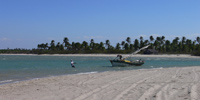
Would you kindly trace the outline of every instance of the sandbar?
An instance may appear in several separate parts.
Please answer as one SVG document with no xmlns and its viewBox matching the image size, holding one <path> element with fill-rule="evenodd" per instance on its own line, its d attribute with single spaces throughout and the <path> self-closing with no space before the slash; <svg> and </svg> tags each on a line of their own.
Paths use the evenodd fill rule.
<svg viewBox="0 0 200 100">
<path fill-rule="evenodd" d="M 85 74 L 80 74 L 57 76 L 30 80 L 13 83 L 0 85 L 0 100 L 200 100 L 200 66 L 196 66 L 192 67 L 167 68 L 151 69 L 128 70 L 124 71 L 113 71 L 97 73 Z"/>
</svg>

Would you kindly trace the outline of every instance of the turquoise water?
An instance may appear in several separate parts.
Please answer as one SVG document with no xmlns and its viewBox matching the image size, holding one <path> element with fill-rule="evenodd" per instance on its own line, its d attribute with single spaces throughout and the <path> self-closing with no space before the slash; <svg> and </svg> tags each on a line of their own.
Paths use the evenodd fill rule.
<svg viewBox="0 0 200 100">
<path fill-rule="evenodd" d="M 152 57 L 139 57 L 141 58 L 133 57 L 129 59 L 140 59 L 140 58 L 145 60 L 145 64 L 141 66 L 137 67 L 112 67 L 109 61 L 109 59 L 113 59 L 116 57 L 93 57 L 69 56 L 49 56 L 29 55 L 0 55 L 0 84 L 2 84 L 19 81 L 32 79 L 37 78 L 62 75 L 74 74 L 78 74 L 93 73 L 107 71 L 131 70 L 140 69 L 163 68 L 172 67 L 196 66 L 200 66 L 200 58 L 182 58 Z M 76 68 L 72 68 L 70 64 L 70 59 L 73 59 L 76 64 L 75 63 Z"/>
</svg>

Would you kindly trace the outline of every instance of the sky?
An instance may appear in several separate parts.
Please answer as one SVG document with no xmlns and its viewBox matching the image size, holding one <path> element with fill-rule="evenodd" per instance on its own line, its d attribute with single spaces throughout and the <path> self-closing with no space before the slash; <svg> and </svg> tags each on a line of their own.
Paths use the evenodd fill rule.
<svg viewBox="0 0 200 100">
<path fill-rule="evenodd" d="M 151 35 L 155 37 L 160 36 L 165 36 L 166 39 L 171 40 L 176 37 L 180 37 L 184 36 L 188 39 L 194 40 L 197 36 L 200 36 L 200 0 L 0 0 L 0 49 L 4 49 L 11 48 L 9 49 L 20 48 L 28 49 L 37 48 L 37 44 L 45 43 L 49 43 L 54 39 L 56 44 L 58 42 L 62 43 L 65 36 L 69 38 L 69 42 L 78 42 L 82 43 L 84 41 L 90 42 L 92 38 L 96 43 L 104 42 L 108 39 L 114 47 L 118 42 L 125 41 L 127 37 L 130 37 L 132 42 L 137 39 L 142 35 L 144 39 L 148 39 Z"/>
</svg>

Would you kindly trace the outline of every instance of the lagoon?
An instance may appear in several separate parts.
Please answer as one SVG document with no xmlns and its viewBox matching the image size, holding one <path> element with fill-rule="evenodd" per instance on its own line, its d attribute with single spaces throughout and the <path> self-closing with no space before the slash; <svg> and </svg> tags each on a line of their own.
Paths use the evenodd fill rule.
<svg viewBox="0 0 200 100">
<path fill-rule="evenodd" d="M 196 57 L 165 57 L 163 56 L 159 57 L 139 56 L 129 58 L 130 60 L 141 59 L 145 60 L 145 64 L 141 66 L 121 67 L 112 67 L 109 61 L 109 59 L 113 59 L 116 57 L 112 56 L 72 56 L 74 55 L 67 56 L 63 56 L 41 55 L 0 55 L 0 84 L 11 83 L 19 81 L 35 79 L 36 78 L 40 78 L 47 77 L 64 75 L 77 74 L 100 73 L 99 72 L 111 71 L 132 70 L 150 69 L 157 68 L 179 67 L 183 67 L 198 66 L 200 65 L 200 58 Z M 72 68 L 70 64 L 70 59 L 73 59 L 76 64 L 75 63 L 76 68 Z"/>
</svg>

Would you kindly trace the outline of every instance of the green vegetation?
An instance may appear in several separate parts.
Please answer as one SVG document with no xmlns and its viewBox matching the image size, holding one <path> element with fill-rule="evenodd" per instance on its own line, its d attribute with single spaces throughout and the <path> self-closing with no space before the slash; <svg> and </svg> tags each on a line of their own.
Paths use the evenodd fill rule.
<svg viewBox="0 0 200 100">
<path fill-rule="evenodd" d="M 149 49 L 153 49 L 157 50 L 160 54 L 190 54 L 200 56 L 200 37 L 198 37 L 193 41 L 189 39 L 186 39 L 186 37 L 182 37 L 181 40 L 179 37 L 175 37 L 172 41 L 168 40 L 165 40 L 165 36 L 158 37 L 154 38 L 155 37 L 151 36 L 148 38 L 150 39 L 144 40 L 142 36 L 138 39 L 135 39 L 132 44 L 131 42 L 131 38 L 129 37 L 124 41 L 122 41 L 116 44 L 116 46 L 112 46 L 109 40 L 106 40 L 104 44 L 104 42 L 96 43 L 93 38 L 89 43 L 85 41 L 81 42 L 83 43 L 78 42 L 74 42 L 70 43 L 68 38 L 66 37 L 64 38 L 62 43 L 58 42 L 57 44 L 53 39 L 50 43 L 51 44 L 46 43 L 38 44 L 37 49 L 28 50 L 24 49 L 14 49 L 12 50 L 8 49 L 0 50 L 0 53 L 18 53 L 37 54 L 83 54 L 94 53 L 113 54 L 119 53 L 121 54 L 126 53 L 130 53 L 137 50 L 142 47 L 150 44 L 150 45 Z M 144 52 L 139 52 L 142 53 Z"/>
</svg>

